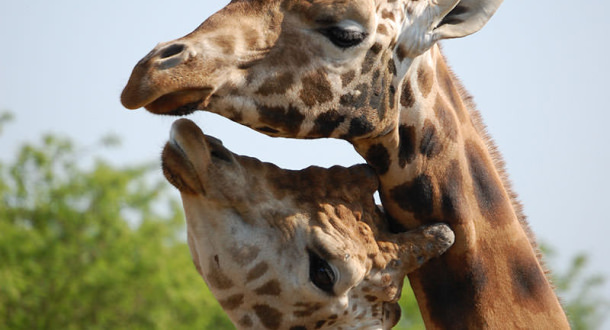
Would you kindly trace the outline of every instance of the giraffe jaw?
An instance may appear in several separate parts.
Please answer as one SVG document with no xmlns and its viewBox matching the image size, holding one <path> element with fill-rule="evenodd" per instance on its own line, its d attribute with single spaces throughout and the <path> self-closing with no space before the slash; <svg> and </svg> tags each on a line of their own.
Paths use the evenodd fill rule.
<svg viewBox="0 0 610 330">
<path fill-rule="evenodd" d="M 197 110 L 203 110 L 209 103 L 212 96 L 213 88 L 202 88 L 198 89 L 189 89 L 167 93 L 161 96 L 149 103 L 144 105 L 145 109 L 152 113 L 175 116 L 182 116 L 190 114 Z"/>
</svg>

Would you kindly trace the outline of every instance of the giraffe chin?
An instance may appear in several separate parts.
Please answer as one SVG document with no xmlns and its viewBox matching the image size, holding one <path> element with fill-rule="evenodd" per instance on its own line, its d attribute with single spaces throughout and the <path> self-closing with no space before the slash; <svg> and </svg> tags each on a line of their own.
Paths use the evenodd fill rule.
<svg viewBox="0 0 610 330">
<path fill-rule="evenodd" d="M 151 113 L 157 114 L 175 116 L 183 116 L 188 115 L 196 111 L 204 108 L 209 104 L 212 93 L 212 88 L 204 88 L 200 89 L 191 89 L 173 92 L 162 96 L 143 107 Z"/>
</svg>

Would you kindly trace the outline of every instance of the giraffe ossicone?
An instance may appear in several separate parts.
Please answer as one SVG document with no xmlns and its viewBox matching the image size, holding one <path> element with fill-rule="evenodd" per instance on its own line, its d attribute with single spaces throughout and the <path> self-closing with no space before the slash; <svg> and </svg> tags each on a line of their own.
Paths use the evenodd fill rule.
<svg viewBox="0 0 610 330">
<path fill-rule="evenodd" d="M 265 329 L 390 329 L 400 319 L 400 308 L 397 303 L 405 276 L 430 259 L 438 256 L 450 247 L 454 240 L 453 232 L 446 225 L 438 224 L 403 233 L 390 233 L 384 215 L 375 205 L 373 197 L 378 181 L 372 169 L 363 164 L 346 168 L 337 166 L 330 168 L 311 167 L 300 171 L 285 170 L 253 158 L 236 155 L 225 148 L 219 140 L 205 135 L 194 123 L 186 119 L 180 119 L 173 124 L 170 139 L 163 152 L 162 158 L 164 173 L 169 182 L 180 190 L 187 221 L 188 242 L 196 267 L 237 328 Z"/>
</svg>

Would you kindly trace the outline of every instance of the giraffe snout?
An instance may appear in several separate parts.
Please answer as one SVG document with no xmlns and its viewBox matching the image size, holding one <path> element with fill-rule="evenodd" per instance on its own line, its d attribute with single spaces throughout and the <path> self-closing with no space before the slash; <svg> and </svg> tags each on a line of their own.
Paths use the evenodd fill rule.
<svg viewBox="0 0 610 330">
<path fill-rule="evenodd" d="M 121 102 L 127 109 L 136 109 L 142 107 L 153 113 L 172 115 L 185 115 L 206 107 L 215 89 L 215 83 L 201 77 L 210 77 L 204 74 L 214 68 L 214 63 L 200 56 L 202 52 L 187 40 L 183 39 L 159 44 L 147 55 L 137 63 L 128 82 L 121 95 Z"/>
</svg>

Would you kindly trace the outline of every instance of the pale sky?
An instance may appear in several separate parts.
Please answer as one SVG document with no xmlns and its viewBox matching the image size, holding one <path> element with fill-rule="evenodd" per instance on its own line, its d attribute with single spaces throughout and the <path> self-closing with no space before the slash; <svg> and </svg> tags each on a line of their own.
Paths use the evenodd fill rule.
<svg viewBox="0 0 610 330">
<path fill-rule="evenodd" d="M 610 2 L 599 0 L 579 2 L 561 0 L 515 1 L 505 2 L 487 26 L 475 35 L 445 42 L 444 49 L 450 64 L 474 98 L 489 129 L 507 163 L 507 169 L 537 238 L 555 248 L 562 257 L 551 266 L 565 267 L 566 260 L 583 250 L 592 256 L 590 271 L 604 274 L 610 279 L 609 247 L 610 219 L 605 207 L 610 204 L 610 150 L 610 112 L 607 103 L 610 69 L 608 38 Z M 0 159 L 7 160 L 24 141 L 34 141 L 43 133 L 52 132 L 69 136 L 85 146 L 91 145 L 106 133 L 115 133 L 124 139 L 121 149 L 103 152 L 103 156 L 119 164 L 157 160 L 174 118 L 154 116 L 142 110 L 128 111 L 120 105 L 119 96 L 135 63 L 158 43 L 185 35 L 229 1 L 157 1 L 153 0 L 107 1 L 0 1 L 0 110 L 11 110 L 17 117 L 0 136 Z M 190 117 L 207 133 L 218 137 L 234 152 L 260 158 L 286 168 L 298 169 L 313 165 L 351 165 L 363 161 L 347 142 L 335 140 L 304 141 L 269 138 L 214 115 L 200 112 Z M 602 294 L 610 300 L 610 287 L 607 283 Z"/>
</svg>

